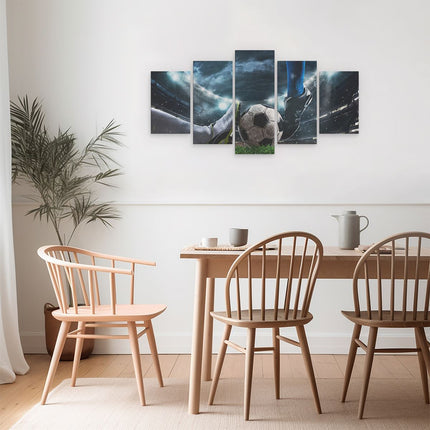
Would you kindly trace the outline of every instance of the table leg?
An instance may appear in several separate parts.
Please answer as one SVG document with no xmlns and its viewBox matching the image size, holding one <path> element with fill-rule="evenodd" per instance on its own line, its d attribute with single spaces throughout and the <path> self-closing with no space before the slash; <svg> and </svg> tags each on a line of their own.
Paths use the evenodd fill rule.
<svg viewBox="0 0 430 430">
<path fill-rule="evenodd" d="M 189 402 L 188 411 L 191 414 L 199 414 L 202 361 L 203 337 L 205 301 L 206 276 L 207 260 L 205 259 L 198 259 L 196 262 L 196 277 L 195 284 L 194 307 L 192 343 L 190 370 Z"/>
<path fill-rule="evenodd" d="M 203 347 L 203 353 L 202 372 L 204 381 L 211 381 L 212 352 L 213 330 L 213 319 L 209 313 L 214 310 L 214 294 L 215 278 L 207 278 L 206 285 L 206 298 L 204 330 Z"/>
</svg>

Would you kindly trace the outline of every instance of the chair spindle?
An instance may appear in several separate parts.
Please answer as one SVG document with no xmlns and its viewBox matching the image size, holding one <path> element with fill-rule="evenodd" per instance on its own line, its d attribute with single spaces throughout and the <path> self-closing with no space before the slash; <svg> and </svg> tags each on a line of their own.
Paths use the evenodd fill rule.
<svg viewBox="0 0 430 430">
<path fill-rule="evenodd" d="M 392 249 L 391 250 L 391 289 L 390 304 L 391 320 L 394 320 L 395 302 L 395 258 L 396 254 L 395 247 L 395 241 L 393 240 L 391 244 Z"/>
<path fill-rule="evenodd" d="M 291 298 L 291 294 L 293 286 L 293 272 L 295 260 L 296 252 L 296 237 L 294 237 L 293 240 L 293 245 L 291 254 L 290 259 L 289 273 L 288 277 L 286 281 L 286 294 L 284 304 L 284 314 L 286 319 L 288 318 Z"/>
<path fill-rule="evenodd" d="M 415 276 L 414 289 L 413 310 L 413 317 L 415 320 L 417 316 L 418 304 L 419 282 L 419 273 L 421 254 L 421 247 L 422 239 L 423 238 L 419 237 L 418 242 L 417 254 L 416 259 Z"/>
<path fill-rule="evenodd" d="M 236 270 L 236 290 L 237 306 L 238 318 L 241 319 L 241 307 L 240 288 L 240 282 L 238 268 Z"/>
<path fill-rule="evenodd" d="M 89 306 L 89 300 L 86 287 L 85 288 L 85 284 L 81 269 L 78 268 L 77 271 L 83 297 L 85 305 Z M 78 256 L 76 252 L 73 252 L 74 256 L 75 263 L 79 264 L 79 261 Z"/>
<path fill-rule="evenodd" d="M 280 238 L 278 244 L 278 248 L 276 274 L 275 294 L 274 309 L 274 317 L 276 321 L 278 317 L 279 298 L 280 276 L 281 261 L 282 245 L 282 238 Z"/>
<path fill-rule="evenodd" d="M 88 270 L 88 282 L 90 297 L 90 302 L 91 310 L 92 314 L 95 314 L 95 295 L 94 288 L 93 275 L 91 270 Z"/>
<path fill-rule="evenodd" d="M 308 275 L 308 282 L 307 293 L 303 305 L 301 313 L 301 317 L 305 317 L 309 311 L 310 303 L 313 293 L 316 281 L 316 277 L 315 266 L 319 258 L 319 256 L 317 260 L 317 253 L 318 249 L 315 247 L 310 265 Z"/>
<path fill-rule="evenodd" d="M 266 244 L 263 245 L 262 256 L 262 276 L 261 307 L 261 320 L 265 320 L 266 297 Z"/>
<path fill-rule="evenodd" d="M 115 275 L 114 273 L 110 273 L 110 281 L 111 301 L 111 306 L 112 312 L 115 316 L 116 312 L 116 303 L 117 299 L 116 298 L 116 284 L 115 279 L 116 281 Z"/>
<path fill-rule="evenodd" d="M 424 310 L 423 308 L 424 314 L 424 318 L 427 319 L 428 319 L 428 315 L 430 303 L 430 261 L 428 265 L 427 281 L 425 297 L 424 304 Z"/>
<path fill-rule="evenodd" d="M 406 320 L 407 304 L 407 296 L 408 282 L 409 250 L 409 238 L 406 238 L 405 254 L 404 259 L 404 272 L 403 291 L 403 295 L 402 312 L 403 310 L 402 316 L 403 320 Z"/>
<path fill-rule="evenodd" d="M 306 253 L 307 252 L 308 238 L 306 238 L 301 257 L 300 264 L 299 272 L 297 280 L 297 286 L 296 295 L 293 312 L 293 318 L 296 318 L 298 310 L 301 291 L 301 287 L 303 276 L 303 275 Z"/>
<path fill-rule="evenodd" d="M 380 251 L 378 248 L 376 255 L 376 268 L 377 274 L 376 272 L 378 287 L 377 291 L 378 297 L 378 318 L 382 320 L 382 312 L 383 308 L 382 299 L 382 287 L 381 266 L 381 262 Z"/>
<path fill-rule="evenodd" d="M 134 304 L 134 287 L 135 269 L 135 262 L 131 263 L 131 273 L 132 271 L 131 277 L 130 294 L 130 304 Z"/>
<path fill-rule="evenodd" d="M 251 260 L 250 256 L 247 260 L 248 278 L 248 307 L 249 317 L 252 321 L 253 317 L 253 310 L 252 312 L 253 306 L 253 297 L 252 276 L 252 269 Z"/>
<path fill-rule="evenodd" d="M 370 287 L 369 278 L 368 267 L 368 263 L 366 260 L 364 267 L 364 271 L 366 290 L 366 298 L 367 310 L 368 318 L 371 319 L 371 304 Z"/>
<path fill-rule="evenodd" d="M 97 272 L 94 271 L 93 274 L 94 278 L 95 292 L 97 303 L 97 305 L 100 305 L 100 294 L 99 289 Z M 96 264 L 94 256 L 91 256 L 91 260 L 93 265 L 97 265 Z M 112 259 L 112 267 L 114 267 L 114 262 Z"/>
</svg>

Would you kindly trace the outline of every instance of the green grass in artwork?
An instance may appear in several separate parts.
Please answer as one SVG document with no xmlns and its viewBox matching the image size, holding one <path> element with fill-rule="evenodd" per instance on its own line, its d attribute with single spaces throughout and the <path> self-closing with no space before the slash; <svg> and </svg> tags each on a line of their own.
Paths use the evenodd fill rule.
<svg viewBox="0 0 430 430">
<path fill-rule="evenodd" d="M 274 146 L 272 145 L 267 145 L 265 146 L 258 146 L 254 147 L 242 146 L 236 146 L 235 149 L 235 153 L 238 154 L 274 154 Z"/>
</svg>

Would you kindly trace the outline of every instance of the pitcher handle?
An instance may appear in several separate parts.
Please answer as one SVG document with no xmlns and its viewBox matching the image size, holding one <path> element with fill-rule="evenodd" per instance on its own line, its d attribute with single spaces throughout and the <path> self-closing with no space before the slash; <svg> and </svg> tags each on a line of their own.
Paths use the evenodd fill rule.
<svg viewBox="0 0 430 430">
<path fill-rule="evenodd" d="M 367 222 L 365 226 L 361 229 L 360 228 L 360 232 L 364 231 L 369 225 L 369 219 L 365 216 L 361 216 L 358 218 L 362 219 L 360 218 L 364 218 Z"/>
</svg>

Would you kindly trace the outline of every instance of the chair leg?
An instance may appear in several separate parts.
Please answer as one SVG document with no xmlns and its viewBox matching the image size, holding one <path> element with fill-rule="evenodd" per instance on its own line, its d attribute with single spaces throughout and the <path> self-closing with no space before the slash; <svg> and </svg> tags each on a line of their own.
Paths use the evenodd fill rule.
<svg viewBox="0 0 430 430">
<path fill-rule="evenodd" d="M 426 365 L 423 354 L 422 349 L 421 351 L 422 346 L 419 337 L 418 328 L 415 328 L 415 335 L 417 348 L 419 348 L 418 355 L 419 364 L 422 383 L 423 391 L 425 402 L 427 404 L 429 404 L 429 395 L 428 378 Z"/>
<path fill-rule="evenodd" d="M 320 414 L 322 413 L 316 382 L 312 364 L 311 357 L 307 340 L 304 327 L 302 326 L 297 326 L 296 329 L 301 349 L 302 355 L 304 359 L 305 365 L 310 381 L 316 407 L 318 413 Z"/>
<path fill-rule="evenodd" d="M 82 338 L 77 338 L 76 340 L 73 364 L 71 382 L 71 387 L 75 387 L 76 383 L 77 373 L 79 365 L 83 347 L 84 339 Z M 81 330 L 83 335 L 85 332 L 85 322 L 80 321 L 79 323 L 78 321 L 78 330 Z"/>
<path fill-rule="evenodd" d="M 373 361 L 377 335 L 378 329 L 377 327 L 369 327 L 369 336 L 367 348 L 365 365 L 364 372 L 364 377 L 362 390 L 359 405 L 358 418 L 362 419 L 367 395 L 370 377 Z"/>
<path fill-rule="evenodd" d="M 227 346 L 228 345 L 224 342 L 229 339 L 232 328 L 232 325 L 226 325 L 225 327 L 223 339 L 222 339 L 220 348 L 217 359 L 215 370 L 212 381 L 210 391 L 208 402 L 209 406 L 213 404 L 214 398 L 217 388 L 218 383 L 226 352 Z"/>
<path fill-rule="evenodd" d="M 276 399 L 280 399 L 280 342 L 277 337 L 279 334 L 279 328 L 272 328 L 273 345 L 274 349 L 273 354 L 274 375 L 275 389 L 275 393 Z"/>
<path fill-rule="evenodd" d="M 420 327 L 416 329 L 416 331 L 420 344 L 420 346 L 423 356 L 424 361 L 427 368 L 427 371 L 430 375 L 430 345 L 427 340 L 426 338 L 425 331 L 423 327 Z"/>
<path fill-rule="evenodd" d="M 252 379 L 254 359 L 255 337 L 256 328 L 248 328 L 247 338 L 247 342 L 245 360 L 245 370 L 244 393 L 244 419 L 249 421 L 250 401 L 251 397 Z"/>
<path fill-rule="evenodd" d="M 130 343 L 136 380 L 139 394 L 140 402 L 143 407 L 146 404 L 145 401 L 144 389 L 143 382 L 141 366 L 141 361 L 140 357 L 138 341 L 136 327 L 136 323 L 133 321 L 128 321 L 127 324 Z"/>
<path fill-rule="evenodd" d="M 159 359 L 156 343 L 151 320 L 150 319 L 147 323 L 147 330 L 146 332 L 149 345 L 153 361 L 154 366 L 156 371 L 159 384 L 160 388 L 164 386 L 162 374 Z"/>
<path fill-rule="evenodd" d="M 53 381 L 64 346 L 70 326 L 71 322 L 62 321 L 57 338 L 50 364 L 42 395 L 41 401 L 41 405 L 44 405 L 45 403 Z"/>
<path fill-rule="evenodd" d="M 350 346 L 347 362 L 344 379 L 344 383 L 341 402 L 345 402 L 346 397 L 348 389 L 353 368 L 357 352 L 358 346 L 356 342 L 359 338 L 362 326 L 355 323 L 352 336 Z"/>
</svg>

